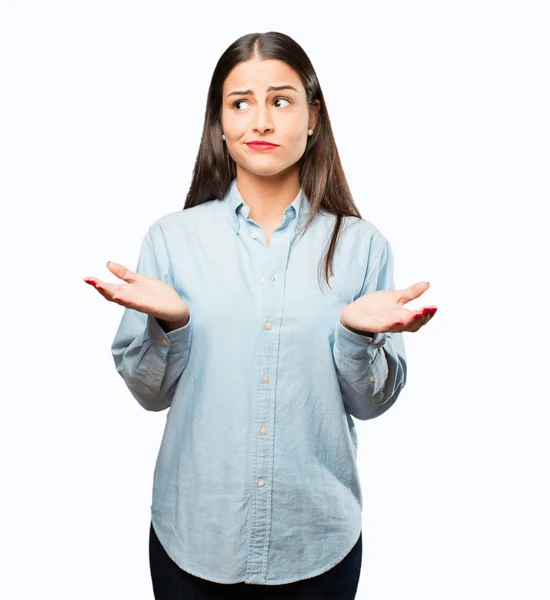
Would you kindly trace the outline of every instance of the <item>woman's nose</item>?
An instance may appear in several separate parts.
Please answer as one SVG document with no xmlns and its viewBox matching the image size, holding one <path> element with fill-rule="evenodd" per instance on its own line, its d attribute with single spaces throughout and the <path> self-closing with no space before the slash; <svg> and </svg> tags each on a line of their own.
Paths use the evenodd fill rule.
<svg viewBox="0 0 550 600">
<path fill-rule="evenodd" d="M 272 128 L 272 124 L 268 110 L 264 107 L 260 107 L 262 108 L 258 108 L 255 114 L 255 124 L 254 129 L 262 133 Z"/>
</svg>

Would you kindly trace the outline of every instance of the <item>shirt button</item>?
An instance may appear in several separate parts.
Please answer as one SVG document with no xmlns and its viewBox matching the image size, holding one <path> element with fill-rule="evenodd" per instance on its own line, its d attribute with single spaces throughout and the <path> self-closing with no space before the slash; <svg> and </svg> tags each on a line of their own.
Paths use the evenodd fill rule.
<svg viewBox="0 0 550 600">
<path fill-rule="evenodd" d="M 268 374 L 264 374 L 262 378 L 261 379 L 264 383 L 267 382 L 269 382 L 270 378 L 270 376 Z"/>
<path fill-rule="evenodd" d="M 275 276 L 272 276 L 271 280 L 274 282 L 275 282 L 276 278 Z"/>
<path fill-rule="evenodd" d="M 299 223 L 296 227 L 296 228 L 299 232 L 302 228 L 302 225 L 300 224 Z"/>
<path fill-rule="evenodd" d="M 260 280 L 260 281 L 263 285 L 265 282 L 265 277 L 261 277 Z"/>
<path fill-rule="evenodd" d="M 269 321 L 267 321 L 264 326 L 266 328 L 264 329 L 271 330 L 272 328 L 272 323 Z"/>
<path fill-rule="evenodd" d="M 259 479 L 257 482 L 257 484 L 260 488 L 261 487 L 265 485 L 265 481 L 263 479 Z"/>
<path fill-rule="evenodd" d="M 264 426 L 262 426 L 259 431 L 260 431 L 261 434 L 264 435 L 267 433 L 267 428 Z"/>
<path fill-rule="evenodd" d="M 168 346 L 169 343 L 167 339 L 165 338 L 162 339 L 162 343 L 164 346 Z"/>
<path fill-rule="evenodd" d="M 237 224 L 233 224 L 233 227 L 236 231 L 238 226 Z"/>
<path fill-rule="evenodd" d="M 251 234 L 253 238 L 257 238 L 259 234 L 258 233 L 257 231 L 253 231 L 255 232 L 251 232 L 253 233 Z"/>
<path fill-rule="evenodd" d="M 371 382 L 374 382 L 375 380 L 374 376 L 371 375 L 369 378 L 370 383 Z"/>
</svg>

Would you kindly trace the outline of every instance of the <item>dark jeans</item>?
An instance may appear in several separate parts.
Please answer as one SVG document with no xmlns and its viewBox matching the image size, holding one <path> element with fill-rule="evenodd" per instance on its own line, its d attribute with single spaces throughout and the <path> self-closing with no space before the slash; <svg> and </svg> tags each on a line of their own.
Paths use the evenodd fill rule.
<svg viewBox="0 0 550 600">
<path fill-rule="evenodd" d="M 149 536 L 149 553 L 151 574 L 155 600 L 280 600 L 354 600 L 357 591 L 362 561 L 362 533 L 356 544 L 342 561 L 326 572 L 314 577 L 290 583 L 277 585 L 267 585 L 247 584 L 243 582 L 228 584 L 209 581 L 195 576 L 181 569 L 166 553 L 151 524 Z"/>
</svg>

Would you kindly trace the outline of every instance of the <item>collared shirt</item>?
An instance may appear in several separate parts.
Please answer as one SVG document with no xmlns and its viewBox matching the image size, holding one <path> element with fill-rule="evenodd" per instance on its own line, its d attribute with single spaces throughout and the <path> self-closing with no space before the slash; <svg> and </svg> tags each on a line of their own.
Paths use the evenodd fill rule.
<svg viewBox="0 0 550 600">
<path fill-rule="evenodd" d="M 352 548 L 361 534 L 362 495 L 357 465 L 357 435 L 354 419 L 365 420 L 379 416 L 393 405 L 406 382 L 407 367 L 402 333 L 377 333 L 373 338 L 350 331 L 339 322 L 342 308 L 368 292 L 394 288 L 392 252 L 389 243 L 375 226 L 363 218 L 346 216 L 334 259 L 334 273 L 328 289 L 320 263 L 332 233 L 336 215 L 318 209 L 308 229 L 304 229 L 310 203 L 302 188 L 284 212 L 281 224 L 273 231 L 268 245 L 263 228 L 249 218 L 250 208 L 244 201 L 234 178 L 224 197 L 163 216 L 151 225 L 144 237 L 136 271 L 163 281 L 177 291 L 191 311 L 187 325 L 165 334 L 156 318 L 126 307 L 111 349 L 115 365 L 134 398 L 148 411 L 169 410 L 154 472 L 151 512 L 152 525 L 167 553 L 180 568 L 199 577 L 221 583 L 283 584 L 319 575 L 335 566 Z"/>
</svg>

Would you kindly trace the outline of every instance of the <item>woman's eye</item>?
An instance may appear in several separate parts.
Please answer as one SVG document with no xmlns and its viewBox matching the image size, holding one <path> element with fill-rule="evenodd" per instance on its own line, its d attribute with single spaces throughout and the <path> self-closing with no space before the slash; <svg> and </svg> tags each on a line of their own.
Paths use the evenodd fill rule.
<svg viewBox="0 0 550 600">
<path fill-rule="evenodd" d="M 239 110 L 237 106 L 241 103 L 245 103 L 247 101 L 243 100 L 237 100 L 232 103 L 232 108 Z M 283 101 L 289 103 L 287 104 L 291 104 L 291 102 L 289 99 L 281 97 L 277 97 L 274 101 L 274 102 L 278 102 Z"/>
<path fill-rule="evenodd" d="M 288 102 L 290 105 L 290 100 L 289 100 L 285 98 L 279 97 L 274 101 L 281 101 Z"/>
</svg>

